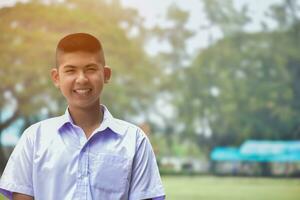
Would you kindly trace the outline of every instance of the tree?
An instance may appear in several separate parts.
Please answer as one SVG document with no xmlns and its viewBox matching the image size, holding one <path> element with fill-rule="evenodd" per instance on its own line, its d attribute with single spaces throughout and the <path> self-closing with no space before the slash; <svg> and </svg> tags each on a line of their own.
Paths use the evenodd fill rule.
<svg viewBox="0 0 300 200">
<path fill-rule="evenodd" d="M 160 52 L 155 58 L 157 64 L 162 70 L 159 87 L 160 87 L 160 91 L 157 95 L 157 100 L 154 105 L 152 111 L 162 120 L 163 124 L 162 131 L 165 135 L 168 148 L 168 154 L 173 154 L 172 150 L 177 144 L 173 142 L 176 138 L 175 134 L 179 133 L 178 128 L 181 124 L 177 118 L 177 113 L 176 102 L 179 94 L 177 92 L 179 80 L 181 78 L 180 74 L 186 66 L 185 62 L 191 59 L 191 55 L 188 54 L 187 47 L 187 42 L 194 34 L 194 32 L 185 27 L 189 19 L 189 12 L 180 9 L 175 3 L 168 8 L 166 15 L 166 19 L 172 25 L 165 27 L 155 26 L 153 31 L 159 42 L 166 42 L 170 47 L 169 51 Z"/>
<path fill-rule="evenodd" d="M 34 0 L 24 4 L 18 2 L 14 7 L 0 9 L 1 24 L 0 29 L 1 33 L 0 40 L 0 78 L 2 82 L 0 89 L 1 94 L 0 99 L 0 133 L 19 119 L 24 120 L 26 125 L 41 119 L 62 113 L 66 106 L 63 98 L 57 90 L 53 87 L 49 77 L 50 68 L 55 65 L 54 52 L 57 41 L 65 35 L 72 32 L 89 32 L 102 40 L 107 62 L 112 68 L 113 72 L 112 82 L 105 89 L 103 101 L 117 117 L 128 117 L 136 115 L 144 108 L 146 109 L 153 98 L 155 89 L 153 81 L 158 70 L 151 62 L 143 50 L 143 38 L 139 36 L 131 37 L 128 32 L 131 28 L 136 27 L 142 30 L 141 21 L 135 10 L 122 8 L 119 1 L 105 1 L 93 0 L 87 1 L 69 0 L 62 3 L 58 1 L 52 1 L 47 5 L 42 1 Z M 2 153 L 0 164 L 5 164 Z M 125 23 L 126 28 L 122 27 Z"/>
<path fill-rule="evenodd" d="M 299 57 L 296 52 L 299 52 L 299 28 L 299 21 L 295 20 L 288 28 L 249 33 L 242 30 L 242 25 L 237 23 L 240 28 L 230 34 L 224 34 L 224 38 L 217 41 L 199 54 L 190 67 L 186 68 L 181 90 L 183 98 L 178 105 L 181 110 L 180 115 L 185 122 L 185 133 L 190 135 L 202 145 L 208 145 L 208 150 L 217 145 L 239 145 L 246 139 L 300 139 L 299 124 L 299 65 Z M 215 24 L 223 27 L 224 23 L 221 17 L 211 16 Z M 236 21 L 227 20 L 229 27 L 235 27 Z M 228 17 L 223 16 L 223 19 L 235 19 L 239 16 L 231 17 L 231 11 Z M 203 136 L 205 131 L 211 131 L 212 135 L 208 137 Z M 221 15 L 217 9 L 209 14 Z M 218 8 L 222 11 L 226 8 Z"/>
<path fill-rule="evenodd" d="M 244 27 L 249 23 L 251 18 L 248 15 L 248 8 L 247 6 L 243 6 L 242 10 L 238 10 L 235 8 L 232 0 L 222 0 L 224 1 L 216 0 L 203 0 L 204 8 L 209 24 L 210 27 L 215 26 L 219 28 L 225 37 L 244 31 Z"/>
</svg>

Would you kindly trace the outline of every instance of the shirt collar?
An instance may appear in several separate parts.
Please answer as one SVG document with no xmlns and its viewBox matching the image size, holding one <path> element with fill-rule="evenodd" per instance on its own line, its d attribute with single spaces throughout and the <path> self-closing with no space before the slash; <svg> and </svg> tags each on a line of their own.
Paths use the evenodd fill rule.
<svg viewBox="0 0 300 200">
<path fill-rule="evenodd" d="M 107 128 L 111 129 L 114 133 L 121 135 L 124 135 L 127 130 L 127 126 L 124 124 L 119 122 L 119 120 L 114 118 L 107 108 L 107 107 L 101 104 L 101 108 L 103 112 L 103 119 L 101 124 L 99 128 L 98 127 L 98 131 L 103 131 L 107 129 Z M 69 112 L 68 107 L 64 113 L 65 114 L 59 117 L 58 126 L 58 130 L 59 130 L 68 124 L 72 126 L 76 126 L 75 125 Z"/>
<path fill-rule="evenodd" d="M 101 108 L 103 112 L 104 113 L 102 122 L 99 128 L 99 131 L 102 131 L 108 128 L 110 129 L 117 134 L 122 135 L 124 135 L 127 130 L 128 127 L 124 124 L 119 122 L 119 120 L 113 117 L 111 113 L 109 111 L 106 106 L 102 105 L 101 104 Z"/>
</svg>

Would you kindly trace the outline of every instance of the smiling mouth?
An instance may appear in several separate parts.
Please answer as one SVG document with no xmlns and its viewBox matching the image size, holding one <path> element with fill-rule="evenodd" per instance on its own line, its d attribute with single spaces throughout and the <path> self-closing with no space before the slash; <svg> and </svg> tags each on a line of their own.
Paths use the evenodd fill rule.
<svg viewBox="0 0 300 200">
<path fill-rule="evenodd" d="M 91 90 L 92 89 L 77 89 L 73 90 L 74 92 L 81 95 L 85 95 L 89 93 Z"/>
</svg>

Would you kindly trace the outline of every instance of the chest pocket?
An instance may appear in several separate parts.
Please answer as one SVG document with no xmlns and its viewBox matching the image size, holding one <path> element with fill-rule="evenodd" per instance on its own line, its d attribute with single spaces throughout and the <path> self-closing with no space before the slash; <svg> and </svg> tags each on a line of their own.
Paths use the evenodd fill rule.
<svg viewBox="0 0 300 200">
<path fill-rule="evenodd" d="M 109 197 L 106 195 L 117 197 L 115 196 L 121 197 L 118 199 L 123 199 L 122 196 L 125 196 L 128 191 L 129 185 L 131 167 L 131 163 L 129 158 L 123 157 L 118 155 L 108 154 L 100 154 L 96 156 L 91 156 L 89 160 L 90 186 L 91 184 L 93 192 L 97 197 L 104 196 Z"/>
</svg>

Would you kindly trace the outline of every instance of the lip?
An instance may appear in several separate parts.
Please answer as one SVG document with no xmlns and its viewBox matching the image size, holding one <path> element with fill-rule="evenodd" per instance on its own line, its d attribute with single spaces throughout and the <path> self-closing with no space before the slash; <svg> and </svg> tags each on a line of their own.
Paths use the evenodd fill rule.
<svg viewBox="0 0 300 200">
<path fill-rule="evenodd" d="M 79 89 L 75 89 L 72 91 L 78 94 L 83 95 L 87 94 L 92 90 L 89 88 L 77 88 Z"/>
</svg>

